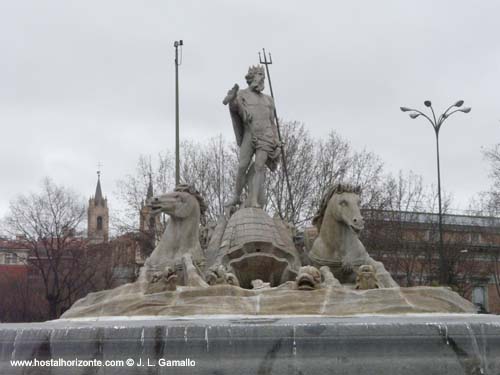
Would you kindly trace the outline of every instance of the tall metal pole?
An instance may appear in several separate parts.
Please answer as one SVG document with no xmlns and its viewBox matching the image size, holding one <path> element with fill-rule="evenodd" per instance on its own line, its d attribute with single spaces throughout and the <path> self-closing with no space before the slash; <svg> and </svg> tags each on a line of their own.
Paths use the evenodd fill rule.
<svg viewBox="0 0 500 375">
<path fill-rule="evenodd" d="M 274 115 L 277 128 L 278 135 L 280 143 L 281 152 L 283 168 L 284 173 L 288 191 L 290 204 L 292 211 L 292 219 L 295 214 L 295 210 L 293 201 L 293 197 L 290 183 L 288 173 L 286 160 L 285 155 L 284 146 L 282 140 L 277 112 L 275 104 L 274 109 Z M 262 60 L 259 51 L 259 62 L 264 65 L 265 65 L 267 77 L 268 78 L 270 93 L 274 101 L 274 97 L 271 80 L 270 74 L 269 70 L 268 65 L 272 64 L 271 54 L 269 52 L 269 59 L 268 61 L 265 49 L 263 47 L 263 54 L 264 60 Z"/>
<path fill-rule="evenodd" d="M 451 105 L 437 120 L 431 101 L 427 100 L 423 104 L 430 109 L 432 114 L 432 118 L 420 111 L 415 109 L 404 107 L 400 107 L 401 111 L 406 112 L 410 112 L 409 116 L 413 119 L 415 119 L 420 116 L 425 118 L 432 124 L 436 138 L 436 156 L 437 164 L 438 186 L 439 223 L 438 225 L 439 233 L 439 283 L 442 285 L 448 285 L 451 281 L 448 261 L 444 249 L 442 214 L 441 186 L 440 169 L 439 136 L 439 131 L 445 120 L 453 114 L 457 112 L 470 113 L 471 107 L 461 108 L 464 103 L 462 99 Z M 451 110 L 456 107 L 458 109 Z"/>
<path fill-rule="evenodd" d="M 442 285 L 447 285 L 449 282 L 449 275 L 448 264 L 447 259 L 444 253 L 443 229 L 442 224 L 442 206 L 441 189 L 440 166 L 439 140 L 439 131 L 440 127 L 435 126 L 434 129 L 435 129 L 436 141 L 437 168 L 438 184 L 438 194 L 439 216 L 439 222 L 438 226 L 439 234 L 440 262 L 439 267 L 440 271 L 439 280 Z"/>
<path fill-rule="evenodd" d="M 180 64 L 178 57 L 178 47 L 183 45 L 183 41 L 179 40 L 174 42 L 175 54 L 175 112 L 176 116 L 175 143 L 175 182 L 176 186 L 180 184 L 180 165 L 179 158 L 180 160 L 179 145 L 179 85 L 178 68 Z"/>
</svg>

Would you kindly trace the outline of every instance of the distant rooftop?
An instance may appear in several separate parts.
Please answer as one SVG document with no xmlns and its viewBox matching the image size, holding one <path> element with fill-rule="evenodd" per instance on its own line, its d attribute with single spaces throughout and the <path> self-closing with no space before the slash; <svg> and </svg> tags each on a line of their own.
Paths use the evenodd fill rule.
<svg viewBox="0 0 500 375">
<path fill-rule="evenodd" d="M 395 211 L 373 210 L 362 210 L 365 212 L 373 211 L 380 215 L 384 221 L 401 221 L 411 223 L 439 223 L 439 214 L 435 213 L 417 212 Z M 477 216 L 467 215 L 443 214 L 443 225 L 450 225 L 472 226 L 487 227 L 496 227 L 500 228 L 500 217 Z"/>
<path fill-rule="evenodd" d="M 28 250 L 29 248 L 26 242 L 26 241 L 21 240 L 17 239 L 0 239 L 0 250 Z"/>
</svg>

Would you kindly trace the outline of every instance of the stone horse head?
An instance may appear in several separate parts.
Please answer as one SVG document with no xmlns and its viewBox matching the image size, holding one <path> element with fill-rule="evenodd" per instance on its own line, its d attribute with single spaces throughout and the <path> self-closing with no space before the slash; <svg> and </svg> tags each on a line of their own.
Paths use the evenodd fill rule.
<svg viewBox="0 0 500 375">
<path fill-rule="evenodd" d="M 326 216 L 326 221 L 334 220 L 341 225 L 344 225 L 352 230 L 354 233 L 359 234 L 364 227 L 364 222 L 360 210 L 360 188 L 347 185 L 338 184 L 336 185 L 326 193 L 322 200 L 319 211 L 313 220 L 313 224 L 317 226 L 319 232 L 321 228 L 322 224 Z"/>
<path fill-rule="evenodd" d="M 162 271 L 166 266 L 174 267 L 179 266 L 182 262 L 182 256 L 189 253 L 194 261 L 203 262 L 204 257 L 199 240 L 199 233 L 200 217 L 204 214 L 206 207 L 203 199 L 199 193 L 194 187 L 186 185 L 179 185 L 173 192 L 153 197 L 148 204 L 151 208 L 153 214 L 166 213 L 170 217 L 162 237 L 150 256 L 145 263 L 145 270 L 149 273 L 152 271 Z"/>
<path fill-rule="evenodd" d="M 364 226 L 364 222 L 360 210 L 360 187 L 339 184 L 332 187 L 324 196 L 317 214 L 313 220 L 313 224 L 317 226 L 319 233 L 309 253 L 309 258 L 314 266 L 328 266 L 335 276 L 342 282 L 351 283 L 355 281 L 356 274 L 353 269 L 366 264 L 372 268 L 382 287 L 396 287 L 397 285 L 390 275 L 385 269 L 382 263 L 372 259 L 359 239 L 359 235 Z"/>
<path fill-rule="evenodd" d="M 348 255 L 355 255 L 355 257 L 364 257 L 366 253 L 365 249 L 359 241 L 359 234 L 365 225 L 360 210 L 360 188 L 349 185 L 337 184 L 327 191 L 322 200 L 317 214 L 313 220 L 313 224 L 317 226 L 319 233 L 318 237 L 315 241 L 311 250 L 310 255 L 312 259 L 316 258 L 326 260 L 333 262 L 341 262 Z"/>
<path fill-rule="evenodd" d="M 200 221 L 200 216 L 206 211 L 206 206 L 202 197 L 194 187 L 187 185 L 178 185 L 173 192 L 153 197 L 148 204 L 151 208 L 153 214 L 166 213 L 174 220 L 193 219 L 198 222 Z"/>
</svg>

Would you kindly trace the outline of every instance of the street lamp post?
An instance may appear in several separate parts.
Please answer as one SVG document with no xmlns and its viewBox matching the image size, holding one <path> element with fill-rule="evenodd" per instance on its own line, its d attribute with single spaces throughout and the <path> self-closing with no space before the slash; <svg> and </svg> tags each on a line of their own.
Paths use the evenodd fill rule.
<svg viewBox="0 0 500 375">
<path fill-rule="evenodd" d="M 435 133 L 436 139 L 438 187 L 439 220 L 439 281 L 441 285 L 445 285 L 449 284 L 449 275 L 448 262 L 444 253 L 444 248 L 442 224 L 442 211 L 441 188 L 440 169 L 439 146 L 439 131 L 445 120 L 453 114 L 457 112 L 469 113 L 471 110 L 470 106 L 462 108 L 464 101 L 460 100 L 452 105 L 442 114 L 437 119 L 431 102 L 432 101 L 426 100 L 423 104 L 430 109 L 433 117 L 431 117 L 420 111 L 415 109 L 404 107 L 400 107 L 401 111 L 406 112 L 410 112 L 409 116 L 413 119 L 415 119 L 420 116 L 426 118 L 432 125 Z"/>
</svg>

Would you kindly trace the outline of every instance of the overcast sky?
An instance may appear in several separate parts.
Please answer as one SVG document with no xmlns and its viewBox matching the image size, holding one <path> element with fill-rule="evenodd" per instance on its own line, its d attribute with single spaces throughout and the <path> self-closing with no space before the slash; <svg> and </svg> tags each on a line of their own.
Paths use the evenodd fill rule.
<svg viewBox="0 0 500 375">
<path fill-rule="evenodd" d="M 111 0 L 0 0 L 0 123 L 2 140 L 0 150 L 0 217 L 6 213 L 9 201 L 18 194 L 36 190 L 46 175 L 88 197 L 95 189 L 97 162 L 102 161 L 102 188 L 113 203 L 116 180 L 133 171 L 140 154 L 153 154 L 174 146 L 174 40 L 184 39 L 183 62 L 181 68 L 181 139 L 201 140 L 222 133 L 229 140 L 234 140 L 227 110 L 220 102 L 235 81 L 244 87 L 244 76 L 249 65 L 259 62 L 257 52 L 263 47 L 271 51 L 274 63 L 271 68 L 278 112 L 285 119 L 303 121 L 313 135 L 319 137 L 334 129 L 351 142 L 355 149 L 366 148 L 382 157 L 388 171 L 411 170 L 424 176 L 426 183 L 436 182 L 434 133 L 423 119 L 412 120 L 399 110 L 400 106 L 424 108 L 423 101 L 430 98 L 439 112 L 460 98 L 473 110 L 468 115 L 458 113 L 447 121 L 441 131 L 442 186 L 455 195 L 457 208 L 464 208 L 469 198 L 489 186 L 487 163 L 482 159 L 481 148 L 498 143 L 500 132 L 498 93 L 500 78 L 500 1 L 372 1 L 178 1 L 152 0 L 143 1 Z"/>
</svg>

